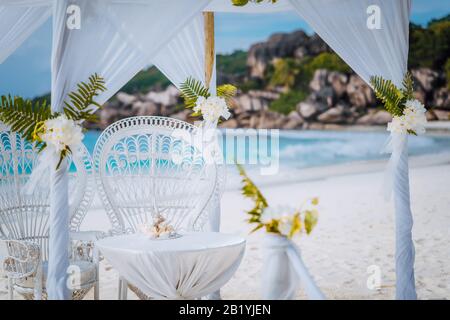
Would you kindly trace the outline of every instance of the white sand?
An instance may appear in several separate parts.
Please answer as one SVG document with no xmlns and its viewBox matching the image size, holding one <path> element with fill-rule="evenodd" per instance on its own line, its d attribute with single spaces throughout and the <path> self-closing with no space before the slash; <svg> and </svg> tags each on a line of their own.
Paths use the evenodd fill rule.
<svg viewBox="0 0 450 320">
<path fill-rule="evenodd" d="M 311 169 L 291 175 L 289 184 L 273 178 L 257 179 L 270 204 L 288 204 L 293 206 L 306 197 L 319 196 L 321 201 L 319 223 L 311 236 L 298 239 L 304 260 L 328 299 L 393 299 L 395 289 L 394 258 L 394 219 L 393 204 L 386 202 L 380 192 L 385 161 L 363 163 Z M 431 156 L 412 159 L 411 180 L 412 209 L 415 221 L 413 235 L 416 248 L 416 278 L 418 297 L 422 299 L 450 299 L 450 159 L 448 155 Z M 235 189 L 226 191 L 222 200 L 222 231 L 241 235 L 247 239 L 246 253 L 242 263 L 235 275 L 222 291 L 224 299 L 260 299 L 261 240 L 264 235 L 262 231 L 249 235 L 249 226 L 243 221 L 246 217 L 244 210 L 250 207 L 251 203 L 242 197 L 239 191 Z M 101 299 L 117 299 L 117 272 L 110 267 L 106 261 L 101 264 Z M 96 209 L 90 212 L 83 229 L 108 229 L 104 211 Z M 372 265 L 380 266 L 382 279 L 381 290 L 368 290 L 366 283 L 368 277 L 367 268 Z M 7 299 L 4 285 L 0 286 L 0 299 Z M 298 298 L 306 298 L 301 290 Z"/>
</svg>

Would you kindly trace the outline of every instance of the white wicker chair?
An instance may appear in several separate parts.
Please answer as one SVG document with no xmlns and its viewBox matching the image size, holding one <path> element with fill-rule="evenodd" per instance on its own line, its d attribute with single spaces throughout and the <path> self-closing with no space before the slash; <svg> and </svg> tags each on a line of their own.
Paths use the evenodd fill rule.
<svg viewBox="0 0 450 320">
<path fill-rule="evenodd" d="M 200 132 L 198 128 L 185 122 L 170 118 L 144 116 L 123 119 L 109 126 L 98 139 L 93 156 L 98 190 L 113 228 L 113 233 L 135 233 L 141 223 L 152 222 L 152 217 L 161 214 L 179 231 L 202 231 L 207 224 L 211 211 L 215 209 L 224 181 L 225 173 L 224 166 L 217 161 L 207 163 L 202 152 L 195 144 L 179 137 L 185 133 L 191 137 Z M 142 298 L 145 298 L 138 289 L 129 287 Z M 122 282 L 119 286 L 119 292 L 124 288 Z M 215 160 L 220 156 L 216 153 Z"/>
<path fill-rule="evenodd" d="M 49 231 L 49 174 L 44 175 L 32 194 L 25 193 L 25 185 L 36 162 L 38 153 L 34 145 L 26 141 L 18 134 L 7 131 L 0 131 L 0 244 L 6 257 L 3 260 L 3 268 L 8 279 L 10 299 L 13 299 L 13 292 L 17 292 L 27 299 L 40 298 L 46 298 L 45 284 L 48 255 Z M 93 179 L 91 158 L 87 150 L 83 147 L 80 151 L 82 156 L 71 160 L 69 185 L 70 195 L 70 228 L 72 241 L 71 258 L 71 264 L 78 266 L 81 271 L 80 280 L 76 287 L 71 288 L 74 299 L 82 299 L 91 288 L 95 288 L 94 296 L 98 299 L 98 261 L 93 244 L 96 239 L 101 237 L 101 233 L 93 232 L 79 232 L 79 227 L 89 208 L 93 195 Z"/>
</svg>

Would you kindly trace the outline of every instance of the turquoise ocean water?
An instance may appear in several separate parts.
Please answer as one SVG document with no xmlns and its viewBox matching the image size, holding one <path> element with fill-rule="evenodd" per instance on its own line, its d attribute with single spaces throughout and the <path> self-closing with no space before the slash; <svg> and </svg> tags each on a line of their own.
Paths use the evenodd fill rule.
<svg viewBox="0 0 450 320">
<path fill-rule="evenodd" d="M 280 130 L 278 154 L 281 168 L 305 168 L 315 166 L 320 166 L 359 161 L 388 158 L 388 155 L 381 153 L 388 136 L 388 132 L 357 132 L 335 131 L 286 131 Z M 450 152 L 450 136 L 440 135 L 424 135 L 426 136 L 410 137 L 409 144 L 409 155 L 420 155 L 444 152 Z M 221 144 L 224 155 L 231 163 L 238 153 L 241 157 L 258 154 L 258 146 L 249 144 L 236 146 L 232 143 L 226 143 L 236 134 L 232 131 L 225 131 L 229 134 L 222 134 Z M 101 132 L 97 131 L 87 131 L 84 142 L 88 149 L 92 153 L 96 142 Z"/>
</svg>

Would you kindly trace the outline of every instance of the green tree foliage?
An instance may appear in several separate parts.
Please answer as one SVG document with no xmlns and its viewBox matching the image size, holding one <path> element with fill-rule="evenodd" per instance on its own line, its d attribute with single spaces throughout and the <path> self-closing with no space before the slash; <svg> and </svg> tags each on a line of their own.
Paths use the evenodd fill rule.
<svg viewBox="0 0 450 320">
<path fill-rule="evenodd" d="M 344 73 L 348 73 L 352 72 L 351 68 L 335 53 L 323 52 L 315 57 L 307 64 L 306 68 L 310 70 L 311 73 L 319 69 L 326 69 L 330 71 L 335 71 Z"/>
<path fill-rule="evenodd" d="M 308 57 L 301 60 L 293 58 L 276 59 L 266 75 L 271 86 L 283 86 L 287 92 L 281 95 L 280 98 L 274 101 L 270 105 L 270 109 L 280 113 L 287 114 L 295 109 L 296 105 L 307 97 L 309 90 L 308 86 L 316 70 L 320 69 L 324 69 L 346 73 L 350 73 L 351 69 L 347 66 L 345 62 L 334 53 L 323 52 L 312 59 Z"/>
<path fill-rule="evenodd" d="M 450 91 L 450 58 L 448 58 L 446 62 L 445 67 L 444 66 L 445 74 L 447 83 L 447 87 Z"/>
<path fill-rule="evenodd" d="M 161 88 L 165 88 L 171 84 L 170 80 L 167 79 L 164 74 L 159 71 L 156 67 L 152 66 L 153 67 L 141 71 L 129 81 L 126 85 L 121 88 L 120 90 L 130 94 L 134 93 L 143 92 L 147 92 L 150 88 L 154 87 Z"/>
<path fill-rule="evenodd" d="M 273 72 L 269 81 L 270 85 L 277 86 L 282 86 L 287 89 L 293 88 L 297 82 L 297 77 L 300 72 L 301 68 L 301 64 L 298 59 L 290 58 L 286 58 L 284 59 L 276 59 L 273 64 Z"/>
<path fill-rule="evenodd" d="M 248 70 L 247 63 L 247 59 L 248 55 L 246 51 L 238 50 L 230 54 L 217 54 L 217 71 L 224 74 L 230 74 L 234 76 L 245 76 Z"/>
<path fill-rule="evenodd" d="M 276 59 L 266 75 L 270 84 L 274 86 L 282 86 L 288 89 L 297 88 L 306 89 L 313 76 L 315 71 L 319 69 L 326 69 L 330 71 L 336 71 L 346 73 L 350 73 L 351 71 L 347 64 L 334 53 L 324 52 L 313 58 L 307 58 L 300 60 L 293 58 Z"/>
<path fill-rule="evenodd" d="M 410 30 L 409 65 L 410 68 L 426 67 L 441 71 L 450 54 L 450 14 L 440 19 L 431 21 L 426 28 L 411 23 Z"/>
<path fill-rule="evenodd" d="M 269 109 L 276 112 L 287 115 L 292 111 L 296 109 L 296 105 L 300 102 L 305 100 L 307 96 L 307 92 L 300 90 L 292 90 L 282 94 L 278 99 L 274 101 L 269 105 Z"/>
</svg>

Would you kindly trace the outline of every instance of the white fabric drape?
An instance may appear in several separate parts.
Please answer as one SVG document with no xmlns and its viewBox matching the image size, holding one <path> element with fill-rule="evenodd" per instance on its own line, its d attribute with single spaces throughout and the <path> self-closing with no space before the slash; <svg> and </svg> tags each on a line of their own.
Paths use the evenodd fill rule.
<svg viewBox="0 0 450 320">
<path fill-rule="evenodd" d="M 262 287 L 263 299 L 276 300 L 288 300 L 294 298 L 297 290 L 300 286 L 303 286 L 308 298 L 312 300 L 323 300 L 325 298 L 304 264 L 298 247 L 289 239 L 280 235 L 270 234 L 266 234 L 264 241 L 263 280 Z"/>
<path fill-rule="evenodd" d="M 412 236 L 413 218 L 410 205 L 409 174 L 408 153 L 408 135 L 393 134 L 391 137 L 393 146 L 391 160 L 391 167 L 387 172 L 392 176 L 390 180 L 394 191 L 394 202 L 396 213 L 395 221 L 396 243 L 396 278 L 396 299 L 416 299 L 414 268 L 415 252 Z"/>
<path fill-rule="evenodd" d="M 51 16 L 51 1 L 47 0 L 42 1 L 24 0 L 25 1 L 17 0 L 0 0 L 0 64 L 2 63 L 37 29 Z"/>
<path fill-rule="evenodd" d="M 410 0 L 289 0 L 295 10 L 344 61 L 363 79 L 368 83 L 371 76 L 377 75 L 393 81 L 397 86 L 401 86 L 403 77 L 407 69 L 409 26 Z M 407 139 L 403 137 L 404 143 L 394 145 L 401 146 L 401 150 L 393 150 L 393 157 L 401 156 L 392 172 L 393 176 L 394 198 L 396 213 L 396 299 L 416 299 L 414 276 L 414 248 L 411 236 L 412 222 L 412 216 L 410 205 L 407 153 Z M 372 18 L 379 19 L 379 25 L 370 23 Z"/>
<path fill-rule="evenodd" d="M 290 0 L 295 10 L 334 51 L 365 81 L 369 82 L 371 76 L 377 75 L 393 81 L 396 85 L 401 86 L 403 77 L 407 69 L 409 25 L 410 0 Z M 367 11 L 370 6 L 378 6 L 380 14 L 380 29 L 370 29 L 367 24 L 371 16 Z"/>
<path fill-rule="evenodd" d="M 102 104 L 116 92 L 141 69 L 150 63 L 161 48 L 174 36 L 199 12 L 207 5 L 210 0 L 185 0 L 150 1 L 140 0 L 109 0 L 97 1 L 81 0 L 71 1 L 64 0 L 56 2 L 56 13 L 54 17 L 53 62 L 52 91 L 52 105 L 60 109 L 63 101 L 69 92 L 75 89 L 78 82 L 86 80 L 88 76 L 95 72 L 104 77 L 108 91 L 99 96 L 97 100 Z M 65 10 L 69 4 L 76 3 L 81 9 L 81 30 L 70 30 L 65 26 L 66 18 Z"/>
<path fill-rule="evenodd" d="M 86 81 L 91 74 L 96 73 L 105 78 L 107 90 L 97 98 L 98 103 L 103 103 L 117 91 L 140 70 L 148 64 L 165 44 L 198 13 L 208 4 L 210 0 L 174 0 L 156 1 L 134 0 L 104 0 L 100 1 L 82 0 L 59 0 L 54 2 L 53 9 L 52 85 L 52 111 L 62 111 L 63 102 L 80 81 Z M 49 259 L 49 270 L 47 288 L 50 299 L 68 299 L 67 292 L 61 288 L 62 282 L 55 280 L 66 276 L 66 271 L 59 259 Z M 58 205 L 59 215 L 68 215 L 67 190 L 60 190 L 55 183 L 51 187 L 52 198 L 51 207 Z M 53 256 L 63 259 L 68 247 L 68 238 L 58 237 L 50 237 L 49 249 Z M 77 5 L 80 9 L 80 28 L 69 28 L 66 23 L 68 18 L 67 9 L 69 5 Z M 53 234 L 68 233 L 68 224 L 64 223 L 64 219 L 55 219 L 50 222 Z M 62 175 L 68 175 L 66 170 Z"/>
<path fill-rule="evenodd" d="M 203 14 L 199 13 L 166 45 L 161 49 L 152 62 L 175 86 L 179 87 L 188 77 L 192 77 L 197 80 L 205 84 L 205 47 L 204 24 Z"/>
<path fill-rule="evenodd" d="M 69 265 L 69 252 L 68 250 L 70 242 L 69 231 L 69 207 L 68 182 L 69 182 L 67 161 L 63 161 L 57 171 L 55 169 L 60 159 L 56 156 L 51 163 L 52 169 L 50 172 L 50 181 L 51 185 L 50 200 L 49 233 L 49 260 L 46 286 L 49 300 L 62 299 L 68 299 L 70 295 L 67 284 L 67 272 Z"/>
</svg>

